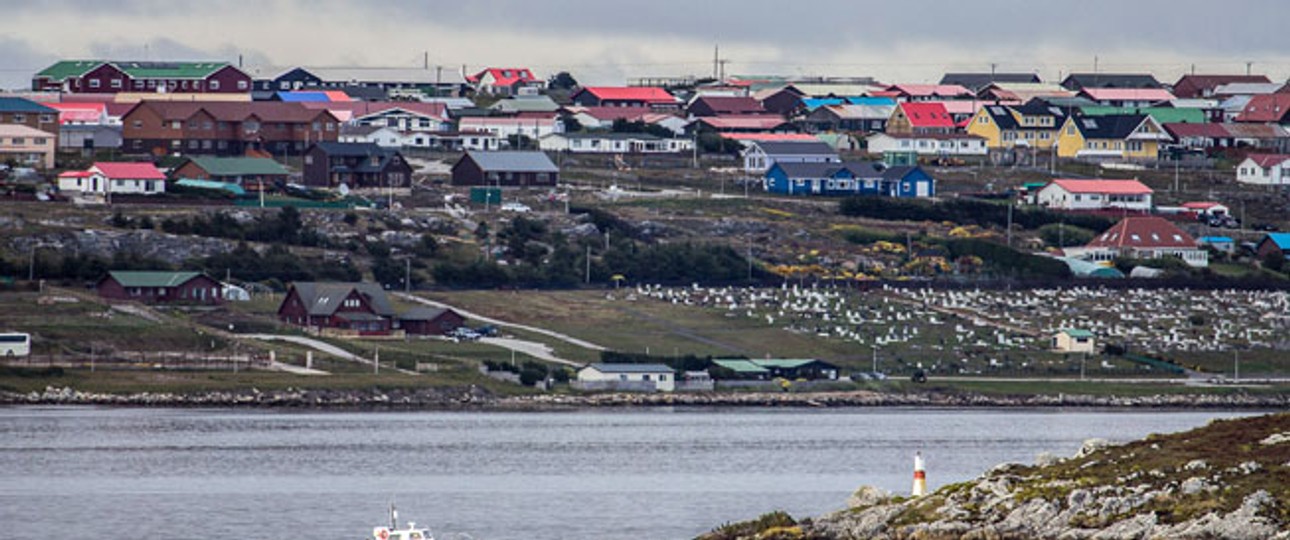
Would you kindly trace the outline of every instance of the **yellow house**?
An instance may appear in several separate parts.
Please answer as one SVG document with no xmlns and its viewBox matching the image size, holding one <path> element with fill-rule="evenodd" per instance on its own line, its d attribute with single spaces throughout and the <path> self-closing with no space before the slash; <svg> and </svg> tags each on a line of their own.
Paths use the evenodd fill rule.
<svg viewBox="0 0 1290 540">
<path fill-rule="evenodd" d="M 1019 106 L 988 105 L 981 108 L 973 117 L 967 128 L 968 133 L 985 138 L 989 148 L 1031 148 L 1047 150 L 1058 141 L 1059 126 L 1065 117 L 1059 109 L 1033 101 L 1025 105 Z"/>
<path fill-rule="evenodd" d="M 1101 116 L 1068 117 L 1062 126 L 1058 140 L 1058 156 L 1066 158 L 1078 157 L 1136 159 L 1157 159 L 1160 141 L 1169 140 L 1161 126 L 1148 115 L 1107 115 Z"/>
</svg>

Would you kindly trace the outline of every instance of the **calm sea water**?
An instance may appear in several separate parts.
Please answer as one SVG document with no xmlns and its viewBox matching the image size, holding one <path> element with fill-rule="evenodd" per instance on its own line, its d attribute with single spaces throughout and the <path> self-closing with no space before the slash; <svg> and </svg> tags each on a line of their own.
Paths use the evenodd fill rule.
<svg viewBox="0 0 1290 540">
<path fill-rule="evenodd" d="M 799 517 L 840 509 L 851 491 L 864 483 L 903 493 L 909 489 L 913 452 L 920 449 L 927 459 L 930 488 L 971 478 L 1004 461 L 1031 462 L 1041 451 L 1068 456 L 1092 436 L 1122 441 L 1201 426 L 1212 418 L 1240 416 L 1218 412 L 1117 412 L 1006 410 L 855 409 L 849 410 L 662 410 L 541 413 L 319 413 L 259 411 L 0 407 L 0 537 L 16 539 L 80 538 L 369 539 L 372 526 L 383 524 L 392 498 L 403 517 L 429 526 L 438 538 L 509 539 L 688 539 L 717 525 L 782 508 Z"/>
</svg>

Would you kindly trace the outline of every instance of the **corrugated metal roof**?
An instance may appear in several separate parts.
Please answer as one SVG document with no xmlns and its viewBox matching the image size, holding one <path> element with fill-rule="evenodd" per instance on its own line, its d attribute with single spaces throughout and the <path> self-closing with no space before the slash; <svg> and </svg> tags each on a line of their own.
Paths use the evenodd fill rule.
<svg viewBox="0 0 1290 540">
<path fill-rule="evenodd" d="M 766 368 L 761 367 L 749 360 L 741 359 L 715 359 L 711 361 L 718 366 L 731 370 L 737 373 L 754 374 L 765 374 L 769 372 Z"/>
<path fill-rule="evenodd" d="M 153 271 L 110 271 L 109 276 L 125 287 L 176 287 L 202 275 L 198 272 L 175 272 Z"/>
<path fill-rule="evenodd" d="M 224 157 L 203 156 L 190 158 L 193 163 L 214 176 L 251 175 L 287 175 L 288 171 L 280 164 L 272 159 L 248 157 Z"/>
<path fill-rule="evenodd" d="M 462 159 L 472 159 L 484 171 L 498 171 L 552 173 L 560 172 L 558 168 L 545 153 L 538 151 L 512 151 L 478 152 L 473 151 L 466 154 Z"/>
<path fill-rule="evenodd" d="M 371 283 L 317 282 L 295 282 L 291 285 L 297 292 L 303 304 L 311 316 L 330 316 L 342 305 L 342 301 L 355 291 L 366 298 L 376 314 L 382 316 L 391 316 L 395 313 L 388 300 L 386 292 L 378 285 Z"/>
<path fill-rule="evenodd" d="M 14 97 L 0 97 L 0 112 L 9 113 L 55 114 L 57 114 L 58 110 L 24 98 Z"/>
<path fill-rule="evenodd" d="M 671 367 L 661 364 L 609 363 L 593 363 L 586 367 L 605 373 L 625 374 L 630 373 L 672 373 L 675 371 Z"/>
</svg>

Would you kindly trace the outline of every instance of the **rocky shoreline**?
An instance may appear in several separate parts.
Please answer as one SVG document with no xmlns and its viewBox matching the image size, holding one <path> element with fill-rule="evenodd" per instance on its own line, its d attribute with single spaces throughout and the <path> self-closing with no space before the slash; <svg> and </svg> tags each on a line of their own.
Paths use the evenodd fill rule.
<svg viewBox="0 0 1290 540">
<path fill-rule="evenodd" d="M 827 515 L 799 520 L 779 511 L 749 521 L 722 525 L 698 540 L 1019 540 L 1026 539 L 1098 540 L 1185 539 L 1290 540 L 1290 414 L 1283 413 L 1231 420 L 1219 420 L 1189 432 L 1152 436 L 1116 447 L 1100 439 L 1087 441 L 1076 455 L 1063 459 L 1041 453 L 1035 465 L 1001 464 L 975 479 L 945 486 L 923 497 L 901 497 L 873 487 L 860 487 L 847 502 L 847 508 Z"/>
<path fill-rule="evenodd" d="M 657 394 L 612 393 L 579 395 L 551 394 L 506 397 L 495 395 L 480 387 L 471 385 L 459 387 L 342 390 L 310 389 L 212 391 L 187 393 L 147 392 L 114 394 L 81 391 L 67 387 L 47 387 L 44 391 L 20 392 L 0 392 L 0 405 L 86 405 L 167 407 L 349 408 L 520 410 L 536 411 L 587 408 L 679 407 L 790 407 L 811 408 L 900 406 L 905 407 L 1089 408 L 1220 409 L 1283 410 L 1290 408 L 1290 394 L 1266 395 L 1159 395 L 1126 397 L 1067 394 L 1023 396 L 996 396 L 938 393 L 900 394 L 865 391 L 802 393 L 711 393 Z"/>
</svg>

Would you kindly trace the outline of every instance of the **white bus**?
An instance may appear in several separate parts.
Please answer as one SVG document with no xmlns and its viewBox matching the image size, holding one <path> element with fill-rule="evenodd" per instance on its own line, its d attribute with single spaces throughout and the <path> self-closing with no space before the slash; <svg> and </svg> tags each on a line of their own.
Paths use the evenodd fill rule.
<svg viewBox="0 0 1290 540">
<path fill-rule="evenodd" d="M 30 335 L 25 333 L 8 332 L 0 333 L 0 357 L 24 357 L 29 355 L 31 342 Z"/>
</svg>

